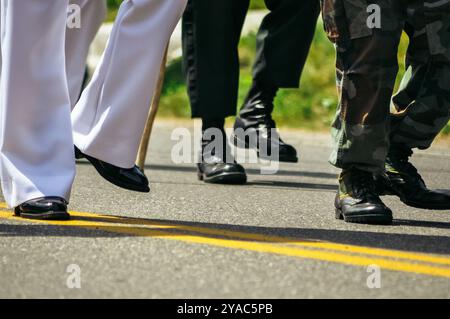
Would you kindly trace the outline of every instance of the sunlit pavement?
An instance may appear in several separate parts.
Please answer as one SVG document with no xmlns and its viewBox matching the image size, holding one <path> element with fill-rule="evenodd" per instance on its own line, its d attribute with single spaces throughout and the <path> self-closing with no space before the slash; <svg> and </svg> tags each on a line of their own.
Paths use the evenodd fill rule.
<svg viewBox="0 0 450 319">
<path fill-rule="evenodd" d="M 409 208 L 391 196 L 384 200 L 394 210 L 395 221 L 393 226 L 372 226 L 348 224 L 334 219 L 333 199 L 336 191 L 336 170 L 328 164 L 329 138 L 327 134 L 316 134 L 290 130 L 281 131 L 285 140 L 294 144 L 300 152 L 300 162 L 296 164 L 282 164 L 277 175 L 260 175 L 259 164 L 243 165 L 248 169 L 249 183 L 245 186 L 208 185 L 196 180 L 195 164 L 175 164 L 171 159 L 171 149 L 178 142 L 171 140 L 172 129 L 179 126 L 193 127 L 192 122 L 170 122 L 158 120 L 151 143 L 146 172 L 151 181 L 151 194 L 140 194 L 124 191 L 107 183 L 85 162 L 80 162 L 70 207 L 73 218 L 68 222 L 32 222 L 15 218 L 4 204 L 0 204 L 0 298 L 32 297 L 216 298 L 383 297 L 450 297 L 450 211 L 429 211 Z M 431 188 L 450 189 L 450 147 L 439 143 L 432 150 L 415 155 L 414 162 Z"/>
</svg>

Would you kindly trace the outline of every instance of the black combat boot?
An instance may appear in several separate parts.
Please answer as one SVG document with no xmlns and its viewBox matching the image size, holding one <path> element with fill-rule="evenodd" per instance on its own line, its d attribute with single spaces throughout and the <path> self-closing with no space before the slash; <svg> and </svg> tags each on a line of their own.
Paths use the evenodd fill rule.
<svg viewBox="0 0 450 319">
<path fill-rule="evenodd" d="M 399 197 L 402 202 L 409 206 L 418 208 L 438 210 L 443 210 L 450 209 L 450 195 L 437 191 L 428 189 L 424 181 L 414 166 L 409 162 L 409 158 L 414 153 L 411 149 L 396 145 L 392 145 L 386 161 L 386 174 L 380 177 L 381 181 L 381 185 L 380 194 L 389 195 L 395 195 Z"/>
<path fill-rule="evenodd" d="M 281 162 L 298 162 L 297 153 L 296 149 L 292 146 L 283 142 L 276 130 L 276 126 L 275 122 L 272 118 L 273 104 L 278 88 L 269 86 L 254 82 L 243 105 L 235 122 L 234 127 L 233 141 L 236 146 L 249 149 L 255 149 L 259 157 L 271 160 L 277 160 Z"/>
<path fill-rule="evenodd" d="M 383 225 L 392 223 L 392 212 L 381 200 L 377 192 L 375 181 L 372 173 L 353 168 L 342 172 L 339 178 L 339 190 L 335 200 L 336 216 L 337 219 L 343 219 L 347 222 L 352 223 L 375 224 L 379 224 Z"/>
<path fill-rule="evenodd" d="M 198 170 L 198 179 L 208 183 L 229 184 L 245 184 L 247 180 L 245 169 L 235 161 L 229 148 L 224 127 L 224 120 L 203 120 L 202 135 L 201 148 L 200 163 L 197 164 Z"/>
</svg>

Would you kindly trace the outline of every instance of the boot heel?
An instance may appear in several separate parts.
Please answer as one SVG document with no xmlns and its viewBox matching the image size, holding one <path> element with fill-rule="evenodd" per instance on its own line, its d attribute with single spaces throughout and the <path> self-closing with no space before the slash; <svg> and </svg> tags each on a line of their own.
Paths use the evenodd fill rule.
<svg viewBox="0 0 450 319">
<path fill-rule="evenodd" d="M 344 219 L 340 209 L 338 208 L 336 208 L 335 211 L 335 218 L 339 220 L 343 220 Z"/>
<path fill-rule="evenodd" d="M 198 171 L 197 176 L 199 181 L 203 181 L 204 180 L 203 175 L 203 173 L 199 172 Z"/>
</svg>

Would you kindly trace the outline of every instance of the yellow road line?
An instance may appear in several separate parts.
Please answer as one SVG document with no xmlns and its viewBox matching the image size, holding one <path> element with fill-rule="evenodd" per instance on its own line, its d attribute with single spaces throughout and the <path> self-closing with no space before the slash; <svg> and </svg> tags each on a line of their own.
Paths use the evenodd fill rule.
<svg viewBox="0 0 450 319">
<path fill-rule="evenodd" d="M 352 253 L 368 255 L 373 255 L 383 257 L 390 257 L 402 259 L 407 259 L 424 262 L 434 263 L 446 265 L 450 265 L 450 258 L 430 255 L 417 253 L 412 253 L 394 250 L 383 249 L 360 246 L 340 244 L 328 242 L 314 241 L 307 239 L 302 240 L 298 238 L 276 236 L 252 233 L 248 233 L 222 229 L 183 225 L 178 224 L 175 228 L 182 230 L 204 234 L 249 240 L 272 243 L 287 244 L 296 246 L 344 252 L 345 253 Z M 157 225 L 169 227 L 170 224 L 156 222 L 152 222 L 152 225 Z"/>
<path fill-rule="evenodd" d="M 243 232 L 230 230 L 187 225 L 174 222 L 173 223 L 146 219 L 133 218 L 110 215 L 102 215 L 83 212 L 71 212 L 73 217 L 78 217 L 95 218 L 95 221 L 104 221 L 110 223 L 118 223 L 135 225 L 150 226 L 160 228 L 166 228 L 170 229 L 175 228 L 178 230 L 216 236 L 226 237 L 263 242 L 287 244 L 309 248 L 313 248 L 322 249 L 347 253 L 353 253 L 367 255 L 372 255 L 382 257 L 390 257 L 400 259 L 407 259 L 415 261 L 433 263 L 446 265 L 450 265 L 450 258 L 426 254 L 406 252 L 402 251 L 367 247 L 334 243 L 329 242 L 313 241 L 309 239 L 302 239 L 289 237 L 285 237 Z M 0 203 L 0 208 L 7 206 L 3 203 Z M 83 223 L 79 221 L 79 227 Z"/>
<path fill-rule="evenodd" d="M 140 225 L 144 225 L 161 228 L 174 228 L 185 231 L 215 236 L 227 237 L 248 240 L 263 242 L 275 243 L 292 245 L 310 248 L 322 249 L 347 253 L 353 253 L 367 255 L 373 255 L 381 257 L 389 257 L 401 259 L 408 259 L 416 261 L 433 263 L 446 265 L 450 265 L 450 258 L 417 253 L 413 253 L 401 251 L 342 244 L 328 242 L 314 241 L 308 239 L 304 239 L 267 235 L 263 234 L 251 233 L 215 228 L 211 228 L 199 226 L 195 226 L 151 220 L 144 219 L 126 218 L 114 216 L 96 215 L 102 218 L 106 218 L 114 222 Z M 80 216 L 93 216 L 89 213 L 81 213 L 77 212 L 71 214 L 75 217 Z"/>
<path fill-rule="evenodd" d="M 218 247 L 229 248 L 303 258 L 325 261 L 358 266 L 366 266 L 375 264 L 384 269 L 450 278 L 450 268 L 441 266 L 439 264 L 449 265 L 450 258 L 423 254 L 409 253 L 391 250 L 322 242 L 303 242 L 298 239 L 285 237 L 269 236 L 202 227 L 196 227 L 173 223 L 161 222 L 143 219 L 118 217 L 77 212 L 71 212 L 73 219 L 69 221 L 32 221 L 52 225 L 78 227 L 128 235 L 168 239 L 198 244 L 204 244 Z M 10 212 L 0 211 L 0 218 L 24 221 L 24 220 L 13 216 Z M 193 234 L 182 233 L 189 232 L 232 238 L 214 238 Z M 375 256 L 360 256 L 353 253 L 371 255 Z M 409 259 L 412 261 L 403 261 L 397 259 Z M 0 208 L 5 206 L 0 204 Z M 425 262 L 430 264 L 421 264 Z"/>
</svg>

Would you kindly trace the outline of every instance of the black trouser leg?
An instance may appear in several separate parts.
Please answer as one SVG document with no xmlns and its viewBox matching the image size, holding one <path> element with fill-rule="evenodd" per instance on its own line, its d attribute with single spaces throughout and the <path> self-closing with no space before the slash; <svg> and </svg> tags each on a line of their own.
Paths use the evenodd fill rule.
<svg viewBox="0 0 450 319">
<path fill-rule="evenodd" d="M 220 119 L 228 116 L 235 115 L 236 109 L 239 78 L 239 68 L 238 45 L 244 20 L 249 6 L 249 0 L 189 0 L 183 19 L 183 59 L 193 117 L 200 117 L 204 119 Z"/>
<path fill-rule="evenodd" d="M 298 87 L 301 74 L 307 58 L 313 37 L 317 20 L 320 10 L 318 0 L 265 0 L 266 4 L 270 12 L 264 19 L 258 33 L 257 54 L 256 61 L 254 65 L 253 76 L 255 81 L 282 88 L 294 88 Z"/>
</svg>

